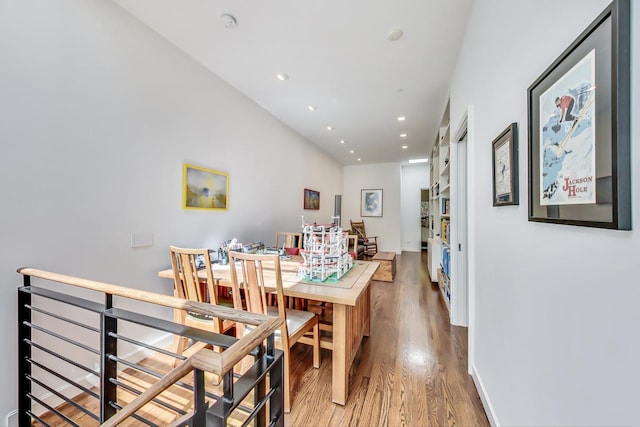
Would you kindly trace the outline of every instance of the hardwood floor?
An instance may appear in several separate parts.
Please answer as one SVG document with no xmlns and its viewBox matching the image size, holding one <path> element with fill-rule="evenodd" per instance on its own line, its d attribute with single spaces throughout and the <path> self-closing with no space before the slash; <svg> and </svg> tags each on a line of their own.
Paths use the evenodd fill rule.
<svg viewBox="0 0 640 427">
<path fill-rule="evenodd" d="M 321 369 L 310 369 L 310 363 L 296 363 L 294 375 L 302 379 L 296 387 L 292 410 L 285 420 L 287 425 L 300 426 L 489 426 L 488 421 L 471 377 L 467 373 L 467 328 L 451 326 L 447 310 L 436 286 L 431 284 L 427 270 L 426 252 L 421 253 L 403 252 L 397 259 L 397 275 L 393 283 L 373 281 L 372 286 L 372 314 L 371 335 L 363 344 L 357 369 L 351 379 L 349 399 L 344 407 L 331 402 L 331 354 L 323 351 Z M 310 360 L 310 352 L 302 346 L 292 359 L 297 360 Z"/>
<path fill-rule="evenodd" d="M 372 286 L 372 313 L 371 336 L 365 339 L 358 357 L 357 367 L 350 380 L 350 393 L 345 407 L 331 402 L 331 352 L 323 350 L 321 367 L 313 370 L 311 347 L 297 344 L 292 350 L 292 410 L 285 418 L 285 426 L 483 426 L 489 425 L 477 392 L 471 378 L 467 373 L 467 329 L 450 325 L 447 310 L 437 287 L 431 284 L 427 270 L 426 253 L 405 253 L 397 257 L 397 275 L 393 283 L 373 281 Z M 172 405 L 186 409 L 190 404 L 190 397 L 179 390 L 163 398 Z M 140 373 L 132 373 L 122 381 L 142 389 L 150 380 Z M 63 411 L 82 425 L 98 425 L 94 421 L 67 406 Z M 157 405 L 149 409 L 154 421 L 162 425 L 171 422 L 172 418 L 163 417 L 163 408 Z M 144 364 L 160 371 L 169 371 L 169 361 L 147 360 Z M 119 399 L 123 404 L 133 398 L 121 392 Z M 53 425 L 65 425 L 52 416 L 46 419 Z M 141 425 L 133 421 L 129 425 Z"/>
</svg>

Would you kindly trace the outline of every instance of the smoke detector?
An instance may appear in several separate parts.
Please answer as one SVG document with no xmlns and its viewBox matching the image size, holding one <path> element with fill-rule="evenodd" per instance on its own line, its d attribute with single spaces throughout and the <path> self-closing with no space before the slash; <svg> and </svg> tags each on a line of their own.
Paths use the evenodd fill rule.
<svg viewBox="0 0 640 427">
<path fill-rule="evenodd" d="M 393 29 L 389 31 L 388 35 L 388 39 L 392 41 L 396 41 L 402 37 L 403 33 L 404 32 L 400 29 Z"/>
<path fill-rule="evenodd" d="M 224 27 L 229 29 L 234 28 L 237 26 L 237 21 L 235 17 L 229 14 L 224 14 L 220 15 L 220 19 Z"/>
</svg>

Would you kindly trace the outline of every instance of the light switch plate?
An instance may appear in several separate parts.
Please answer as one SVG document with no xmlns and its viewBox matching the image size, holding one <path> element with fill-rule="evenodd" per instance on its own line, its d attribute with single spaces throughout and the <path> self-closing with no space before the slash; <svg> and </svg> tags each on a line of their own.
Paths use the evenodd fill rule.
<svg viewBox="0 0 640 427">
<path fill-rule="evenodd" d="M 152 246 L 153 244 L 153 232 L 135 232 L 131 234 L 131 247 L 136 248 Z"/>
</svg>

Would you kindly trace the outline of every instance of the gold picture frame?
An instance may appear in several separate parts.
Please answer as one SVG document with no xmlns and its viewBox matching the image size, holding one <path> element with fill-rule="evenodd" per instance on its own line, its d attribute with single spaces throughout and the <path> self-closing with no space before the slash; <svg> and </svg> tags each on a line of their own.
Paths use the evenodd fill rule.
<svg viewBox="0 0 640 427">
<path fill-rule="evenodd" d="M 212 169 L 185 163 L 183 169 L 183 208 L 191 210 L 228 210 L 228 204 L 229 174 Z"/>
</svg>

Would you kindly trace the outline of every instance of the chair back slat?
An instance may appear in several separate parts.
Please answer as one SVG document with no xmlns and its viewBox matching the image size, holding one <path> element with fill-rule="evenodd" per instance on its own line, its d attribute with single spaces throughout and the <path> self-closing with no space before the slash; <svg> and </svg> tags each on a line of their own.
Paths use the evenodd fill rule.
<svg viewBox="0 0 640 427">
<path fill-rule="evenodd" d="M 217 304 L 217 295 L 215 283 L 208 249 L 196 249 L 182 248 L 170 246 L 170 257 L 172 264 L 172 268 L 174 275 L 174 284 L 176 291 L 176 296 L 193 301 L 206 302 Z M 197 257 L 201 257 L 201 264 L 206 273 L 206 288 L 203 289 L 200 278 L 198 276 L 198 266 Z"/>
<path fill-rule="evenodd" d="M 251 312 L 262 314 L 267 314 L 267 294 L 276 290 L 277 298 L 278 314 L 285 322 L 282 327 L 285 341 L 287 336 L 285 304 L 279 255 L 250 254 L 235 252 L 229 252 L 230 264 L 237 267 L 230 269 L 233 287 L 234 305 L 235 309 L 245 309 Z M 244 307 L 239 296 L 243 293 L 245 298 Z M 238 278 L 238 271 L 242 275 Z"/>
<path fill-rule="evenodd" d="M 185 293 L 188 299 L 204 302 L 204 299 L 199 285 L 199 281 L 197 275 L 197 267 L 195 264 L 195 256 L 191 254 L 185 254 L 183 253 L 178 255 L 182 269 L 182 277 L 183 285 L 185 289 Z"/>
<path fill-rule="evenodd" d="M 301 232 L 277 232 L 275 235 L 275 240 L 274 247 L 279 248 L 285 247 L 286 248 L 302 248 L 302 241 L 303 241 Z"/>
<path fill-rule="evenodd" d="M 266 295 L 263 272 L 261 264 L 257 262 L 249 262 L 247 261 L 242 264 L 244 268 L 243 270 L 244 274 L 243 281 L 245 288 L 247 307 L 249 311 L 256 313 L 266 314 Z"/>
</svg>

